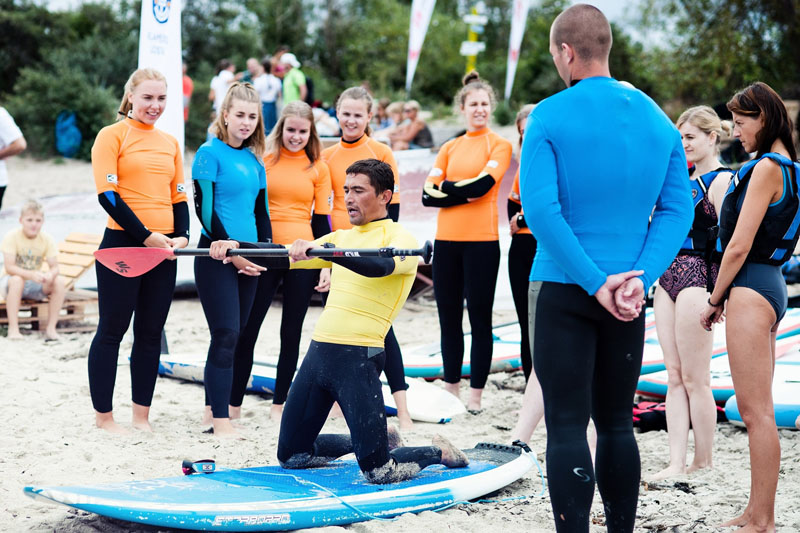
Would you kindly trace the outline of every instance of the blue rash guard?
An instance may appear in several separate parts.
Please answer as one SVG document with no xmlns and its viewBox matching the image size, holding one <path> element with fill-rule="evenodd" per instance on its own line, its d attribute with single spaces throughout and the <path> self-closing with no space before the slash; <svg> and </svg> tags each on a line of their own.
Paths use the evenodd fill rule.
<svg viewBox="0 0 800 533">
<path fill-rule="evenodd" d="M 203 195 L 202 205 L 198 207 L 198 215 L 203 226 L 202 234 L 210 238 L 229 238 L 241 241 L 260 241 L 257 229 L 256 212 L 260 206 L 255 205 L 260 192 L 264 194 L 264 211 L 268 212 L 266 205 L 266 175 L 264 165 L 252 151 L 246 148 L 240 149 L 234 148 L 215 137 L 199 147 L 192 168 L 192 177 L 195 182 L 195 187 L 200 187 Z M 210 235 L 208 230 L 214 226 L 211 221 L 215 214 L 227 235 Z M 204 190 L 210 183 L 214 191 Z M 208 202 L 209 197 L 214 200 Z"/>
<path fill-rule="evenodd" d="M 686 160 L 679 132 L 653 100 L 637 89 L 627 87 L 612 78 L 596 77 L 585 79 L 541 102 L 528 117 L 523 143 L 520 170 L 521 199 L 526 220 L 539 245 L 529 280 L 579 285 L 591 296 L 605 283 L 607 275 L 633 270 L 643 270 L 642 280 L 646 289 L 657 279 L 675 257 L 692 223 L 693 215 Z M 650 225 L 648 219 L 655 205 Z"/>
</svg>

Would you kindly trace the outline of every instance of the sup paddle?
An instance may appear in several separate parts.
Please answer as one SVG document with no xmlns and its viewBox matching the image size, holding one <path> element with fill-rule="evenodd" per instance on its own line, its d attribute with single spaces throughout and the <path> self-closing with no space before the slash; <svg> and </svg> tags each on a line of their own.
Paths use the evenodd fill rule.
<svg viewBox="0 0 800 533">
<path fill-rule="evenodd" d="M 186 248 L 173 250 L 168 248 L 134 247 L 118 247 L 101 249 L 94 252 L 97 261 L 114 272 L 125 277 L 137 277 L 149 271 L 168 258 L 183 256 L 205 256 L 209 255 L 209 249 L 192 249 Z M 421 249 L 399 249 L 390 247 L 369 249 L 359 249 L 315 248 L 307 251 L 307 256 L 325 258 L 348 257 L 352 258 L 365 257 L 387 257 L 422 256 L 424 263 L 429 263 L 433 252 L 433 245 L 427 240 Z M 288 248 L 239 248 L 227 250 L 227 256 L 264 257 L 288 257 Z"/>
</svg>

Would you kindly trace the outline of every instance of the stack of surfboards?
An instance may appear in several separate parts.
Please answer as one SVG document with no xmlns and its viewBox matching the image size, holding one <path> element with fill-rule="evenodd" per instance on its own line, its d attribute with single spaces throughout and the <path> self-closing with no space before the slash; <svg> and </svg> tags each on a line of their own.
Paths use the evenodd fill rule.
<svg viewBox="0 0 800 533">
<path fill-rule="evenodd" d="M 385 485 L 374 485 L 366 482 L 354 460 L 335 461 L 325 467 L 305 470 L 286 470 L 275 465 L 243 469 L 218 469 L 212 473 L 98 485 L 74 486 L 28 486 L 23 493 L 32 498 L 65 505 L 104 516 L 157 527 L 221 531 L 271 531 L 346 524 L 377 518 L 390 518 L 404 513 L 443 509 L 455 503 L 468 501 L 500 489 L 524 476 L 535 464 L 535 458 L 531 452 L 515 447 L 492 444 L 480 444 L 466 451 L 471 463 L 465 468 L 449 469 L 437 465 L 426 468 L 411 480 Z"/>
</svg>

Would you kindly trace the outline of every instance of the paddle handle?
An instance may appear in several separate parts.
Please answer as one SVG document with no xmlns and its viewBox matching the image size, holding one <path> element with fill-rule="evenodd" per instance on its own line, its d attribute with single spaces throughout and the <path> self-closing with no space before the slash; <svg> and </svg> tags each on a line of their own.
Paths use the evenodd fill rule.
<svg viewBox="0 0 800 533">
<path fill-rule="evenodd" d="M 389 247 L 369 249 L 325 248 L 317 248 L 311 249 L 306 252 L 308 256 L 325 258 L 346 257 L 385 257 L 408 256 L 422 256 L 424 263 L 430 263 L 433 251 L 433 245 L 428 240 L 420 249 L 401 249 Z M 288 248 L 270 248 L 264 249 L 254 248 L 238 249 L 228 249 L 227 256 L 261 257 L 288 257 Z M 210 249 L 186 248 L 172 250 L 175 256 L 207 256 Z"/>
</svg>

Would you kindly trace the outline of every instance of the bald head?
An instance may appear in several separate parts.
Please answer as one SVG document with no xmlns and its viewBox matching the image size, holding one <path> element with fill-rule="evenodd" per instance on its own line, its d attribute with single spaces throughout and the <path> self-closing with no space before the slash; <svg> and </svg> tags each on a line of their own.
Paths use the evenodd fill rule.
<svg viewBox="0 0 800 533">
<path fill-rule="evenodd" d="M 554 21 L 551 28 L 551 41 L 556 47 L 560 48 L 562 44 L 568 44 L 573 48 L 577 57 L 581 60 L 587 62 L 607 62 L 612 43 L 612 37 L 610 25 L 603 13 L 595 7 L 587 4 L 576 4 L 562 12 Z"/>
</svg>

